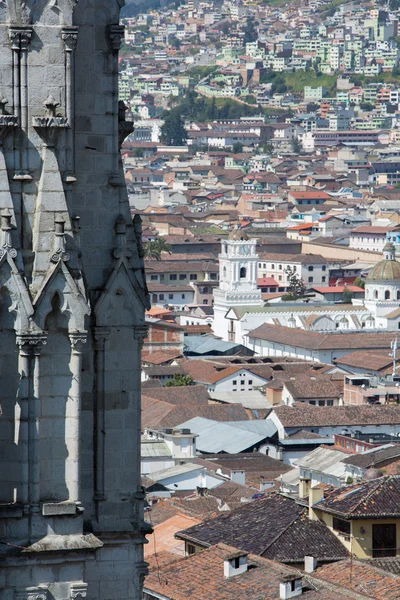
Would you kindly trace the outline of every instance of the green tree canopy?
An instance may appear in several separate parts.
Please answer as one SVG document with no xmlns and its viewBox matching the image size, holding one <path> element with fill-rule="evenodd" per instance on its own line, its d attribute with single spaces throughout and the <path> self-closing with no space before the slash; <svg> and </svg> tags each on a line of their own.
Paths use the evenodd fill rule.
<svg viewBox="0 0 400 600">
<path fill-rule="evenodd" d="M 185 374 L 181 374 L 175 373 L 172 379 L 168 380 L 164 385 L 164 387 L 186 386 L 194 385 L 192 384 L 194 383 L 193 378 L 189 375 Z"/>
<path fill-rule="evenodd" d="M 169 112 L 165 117 L 164 123 L 161 130 L 161 138 L 164 143 L 169 146 L 180 146 L 186 144 L 187 134 L 182 120 L 180 108 L 176 107 Z"/>
<path fill-rule="evenodd" d="M 170 245 L 166 243 L 166 241 L 161 237 L 160 237 L 152 241 L 149 241 L 144 244 L 144 254 L 145 258 L 155 260 L 161 260 L 162 252 L 167 252 L 171 255 L 172 250 Z"/>
</svg>

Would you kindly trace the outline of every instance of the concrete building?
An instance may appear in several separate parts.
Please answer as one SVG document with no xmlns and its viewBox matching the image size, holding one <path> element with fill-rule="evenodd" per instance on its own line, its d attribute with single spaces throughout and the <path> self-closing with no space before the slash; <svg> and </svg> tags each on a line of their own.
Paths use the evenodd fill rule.
<svg viewBox="0 0 400 600">
<path fill-rule="evenodd" d="M 1 300 L 0 363 L 2 370 L 0 433 L 0 476 L 1 598 L 25 600 L 104 599 L 139 600 L 146 567 L 143 557 L 143 544 L 149 527 L 143 520 L 143 491 L 140 484 L 140 353 L 145 331 L 144 312 L 148 302 L 143 270 L 140 218 L 131 219 L 118 146 L 134 127 L 125 120 L 125 107 L 118 103 L 118 51 L 125 32 L 119 24 L 119 10 L 124 1 L 91 0 L 44 2 L 14 0 L 0 5 L 0 60 L 3 68 L 0 109 L 0 203 L 1 225 L 0 274 Z"/>
</svg>

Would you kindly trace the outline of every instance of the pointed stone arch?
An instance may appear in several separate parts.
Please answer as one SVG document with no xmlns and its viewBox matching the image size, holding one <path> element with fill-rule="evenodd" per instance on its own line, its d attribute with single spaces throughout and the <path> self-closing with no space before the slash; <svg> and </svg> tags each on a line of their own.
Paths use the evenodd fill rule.
<svg viewBox="0 0 400 600">
<path fill-rule="evenodd" d="M 15 323 L 14 328 L 17 333 L 29 330 L 30 319 L 34 312 L 33 307 L 28 289 L 14 261 L 16 254 L 15 250 L 10 252 L 5 252 L 0 258 L 0 286 L 2 285 L 6 288 L 11 299 L 11 305 L 8 310 L 14 315 Z"/>
<path fill-rule="evenodd" d="M 94 310 L 97 326 L 108 326 L 112 323 L 121 326 L 144 326 L 143 311 L 143 306 L 147 308 L 144 303 L 140 287 L 135 280 L 132 271 L 127 264 L 126 259 L 122 258 L 112 272 L 106 284 L 104 289 L 95 306 Z"/>
<path fill-rule="evenodd" d="M 68 315 L 69 323 L 68 327 L 69 331 L 86 331 L 86 326 L 85 322 L 86 318 L 90 313 L 90 307 L 84 291 L 83 284 L 79 285 L 77 281 L 73 278 L 68 268 L 64 262 L 61 260 L 53 266 L 45 279 L 36 296 L 33 304 L 34 308 L 34 315 L 33 319 L 38 327 L 43 331 L 47 316 L 52 310 L 52 303 L 55 293 L 60 296 L 61 304 L 60 309 L 62 313 Z"/>
</svg>

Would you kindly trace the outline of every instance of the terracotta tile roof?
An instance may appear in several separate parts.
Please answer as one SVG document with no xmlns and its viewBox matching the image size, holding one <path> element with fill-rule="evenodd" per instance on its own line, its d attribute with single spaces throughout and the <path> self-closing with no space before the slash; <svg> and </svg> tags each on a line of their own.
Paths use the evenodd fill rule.
<svg viewBox="0 0 400 600">
<path fill-rule="evenodd" d="M 356 292 L 360 292 L 365 293 L 364 289 L 358 286 L 352 285 L 345 285 L 341 286 L 331 286 L 319 287 L 315 287 L 309 288 L 323 294 L 330 293 L 342 293 L 345 291 Z"/>
<path fill-rule="evenodd" d="M 182 353 L 179 351 L 174 349 L 168 350 L 167 349 L 149 353 L 145 351 L 147 346 L 144 346 L 144 351 L 142 354 L 142 363 L 146 363 L 154 365 L 160 365 L 164 363 L 167 363 L 182 356 Z"/>
<path fill-rule="evenodd" d="M 298 375 L 294 378 L 286 380 L 285 383 L 286 388 L 295 400 L 307 400 L 316 398 L 339 399 L 340 394 L 336 385 L 326 376 L 315 376 L 315 374 L 305 374 L 303 375 Z"/>
<path fill-rule="evenodd" d="M 292 500 L 284 497 L 276 493 L 272 493 L 264 498 L 259 499 L 236 510 L 177 533 L 177 537 L 197 543 L 204 547 L 222 542 L 235 545 L 241 549 L 262 556 L 274 558 L 274 554 L 279 552 L 279 539 L 286 540 L 286 531 L 293 525 L 301 542 L 297 544 L 297 539 L 292 537 L 291 544 L 285 542 L 285 550 L 280 553 L 281 558 L 285 553 L 284 562 L 302 562 L 305 555 L 311 555 L 316 557 L 320 560 L 336 560 L 347 555 L 343 546 L 324 524 L 318 521 L 309 521 L 306 515 L 306 509 L 298 505 Z M 302 535 L 302 527 L 306 528 Z"/>
<path fill-rule="evenodd" d="M 314 508 L 347 519 L 380 518 L 391 517 L 396 518 L 400 518 L 400 508 L 399 504 L 400 492 L 400 476 L 390 475 L 369 481 L 363 481 L 359 483 L 334 489 L 325 494 L 325 498 L 314 505 Z"/>
<path fill-rule="evenodd" d="M 202 417 L 221 422 L 248 420 L 250 417 L 249 412 L 240 405 L 236 404 L 213 404 L 211 405 L 183 403 L 180 405 L 175 405 L 149 397 L 142 395 L 142 428 L 155 428 L 174 427 L 195 417 Z M 150 389 L 145 391 L 150 393 L 154 390 Z"/>
<path fill-rule="evenodd" d="M 149 557 L 150 572 L 144 583 L 144 591 L 150 594 L 153 592 L 163 598 L 171 600 L 234 600 L 276 600 L 279 596 L 279 584 L 286 578 L 302 578 L 303 590 L 301 597 L 305 600 L 368 600 L 369 596 L 360 594 L 329 582 L 318 579 L 286 566 L 249 553 L 247 559 L 250 568 L 245 573 L 226 578 L 224 574 L 224 560 L 237 555 L 239 548 L 220 543 L 199 553 L 183 558 L 162 552 L 156 557 Z"/>
<path fill-rule="evenodd" d="M 309 191 L 305 192 L 297 191 L 291 191 L 290 194 L 291 197 L 296 200 L 307 199 L 330 199 L 331 197 L 330 195 L 323 191 Z"/>
<path fill-rule="evenodd" d="M 387 350 L 380 351 L 378 350 L 357 350 L 359 351 L 352 352 L 333 360 L 334 364 L 341 365 L 345 365 L 351 367 L 361 367 L 366 370 L 370 369 L 374 371 L 379 371 L 393 365 L 393 359 L 388 354 Z"/>
<path fill-rule="evenodd" d="M 344 406 L 322 407 L 309 405 L 296 402 L 294 406 L 281 406 L 274 409 L 276 415 L 282 423 L 285 428 L 323 427 L 334 426 L 378 425 L 391 424 L 400 424 L 400 406 L 376 406 L 360 405 Z"/>
<path fill-rule="evenodd" d="M 153 533 L 147 537 L 149 543 L 144 546 L 144 558 L 146 559 L 156 553 L 167 551 L 184 557 L 184 542 L 178 540 L 174 537 L 176 532 L 183 528 L 192 526 L 201 522 L 197 519 L 180 513 L 177 513 L 154 527 Z"/>
<path fill-rule="evenodd" d="M 380 560 L 374 561 L 374 563 L 357 560 L 347 560 L 341 561 L 320 567 L 313 575 L 317 578 L 337 584 L 360 593 L 365 593 L 377 600 L 398 600 L 400 596 L 400 577 L 395 574 L 389 574 L 387 571 L 380 568 Z"/>
<path fill-rule="evenodd" d="M 366 349 L 390 348 L 390 344 L 393 338 L 393 334 L 389 333 L 354 333 L 350 331 L 347 333 L 322 333 L 295 328 L 280 326 L 265 323 L 247 334 L 249 338 L 253 338 L 314 350 L 357 349 L 365 348 Z"/>
<path fill-rule="evenodd" d="M 341 462 L 353 465 L 366 469 L 372 467 L 380 468 L 381 463 L 385 465 L 397 461 L 400 457 L 400 444 L 393 445 L 389 445 L 383 446 L 372 451 L 366 452 L 359 454 L 354 454 Z"/>
<path fill-rule="evenodd" d="M 363 563 L 383 570 L 396 575 L 400 575 L 400 557 L 394 557 L 392 558 L 384 558 L 370 559 L 362 562 Z"/>
<path fill-rule="evenodd" d="M 201 385 L 195 385 L 191 386 L 177 386 L 158 388 L 146 391 L 146 396 L 152 398 L 171 404 L 178 405 L 196 404 L 197 405 L 208 405 L 210 397 L 205 387 Z"/>
</svg>

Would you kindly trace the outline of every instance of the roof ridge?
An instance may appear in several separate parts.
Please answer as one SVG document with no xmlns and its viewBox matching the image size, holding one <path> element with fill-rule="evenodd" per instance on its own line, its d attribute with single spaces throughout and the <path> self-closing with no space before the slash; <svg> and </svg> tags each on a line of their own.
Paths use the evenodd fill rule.
<svg viewBox="0 0 400 600">
<path fill-rule="evenodd" d="M 294 516 L 291 522 L 274 538 L 272 540 L 260 553 L 260 556 L 264 556 L 263 555 L 271 546 L 272 545 L 293 525 L 295 521 L 305 513 L 306 509 L 303 509 L 301 513 L 298 515 L 294 515 Z"/>
</svg>

